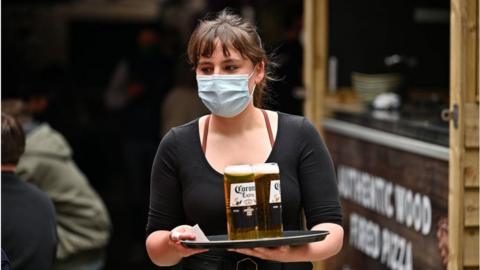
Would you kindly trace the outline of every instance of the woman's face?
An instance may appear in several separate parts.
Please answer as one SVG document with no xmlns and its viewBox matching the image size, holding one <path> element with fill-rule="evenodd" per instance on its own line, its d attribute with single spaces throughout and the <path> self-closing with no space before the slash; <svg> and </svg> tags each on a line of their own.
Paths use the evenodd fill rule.
<svg viewBox="0 0 480 270">
<path fill-rule="evenodd" d="M 250 74 L 256 69 L 249 81 L 249 88 L 251 92 L 254 85 L 259 83 L 263 79 L 264 75 L 263 62 L 254 66 L 251 60 L 242 57 L 240 53 L 235 48 L 231 47 L 228 48 L 230 55 L 226 57 L 223 53 L 222 45 L 217 40 L 215 49 L 210 57 L 200 56 L 196 71 L 196 75 L 219 75 Z"/>
</svg>

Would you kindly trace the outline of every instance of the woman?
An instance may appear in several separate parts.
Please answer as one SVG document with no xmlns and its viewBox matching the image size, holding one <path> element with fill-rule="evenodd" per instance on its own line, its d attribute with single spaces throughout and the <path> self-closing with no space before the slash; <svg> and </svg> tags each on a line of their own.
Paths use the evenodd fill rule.
<svg viewBox="0 0 480 270">
<path fill-rule="evenodd" d="M 341 226 L 341 212 L 333 166 L 328 152 L 314 127 L 304 118 L 260 109 L 267 78 L 266 69 L 269 63 L 257 32 L 252 25 L 235 15 L 222 10 L 215 19 L 202 21 L 193 33 L 188 46 L 188 56 L 196 70 L 199 96 L 212 113 L 179 127 L 173 128 L 165 136 L 159 146 L 152 170 L 150 205 L 147 229 L 148 237 L 146 243 L 148 254 L 154 263 L 161 266 L 174 265 L 181 262 L 185 269 L 245 269 L 250 266 L 241 263 L 252 263 L 256 269 L 312 269 L 311 261 L 323 260 L 336 254 L 342 246 L 343 230 Z M 304 210 L 308 228 L 312 230 L 326 230 L 330 232 L 325 240 L 298 246 L 283 246 L 275 248 L 262 248 L 240 249 L 226 251 L 189 249 L 180 244 L 180 240 L 195 238 L 191 226 L 198 223 L 207 235 L 227 234 L 222 172 L 226 166 L 234 164 L 249 164 L 275 161 L 280 166 L 284 230 L 300 230 L 304 227 L 302 210 Z"/>
</svg>

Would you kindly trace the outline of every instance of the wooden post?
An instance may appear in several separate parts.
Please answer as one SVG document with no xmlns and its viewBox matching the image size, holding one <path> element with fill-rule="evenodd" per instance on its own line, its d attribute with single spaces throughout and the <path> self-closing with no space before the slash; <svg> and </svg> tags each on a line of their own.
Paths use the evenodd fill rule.
<svg viewBox="0 0 480 270">
<path fill-rule="evenodd" d="M 453 270 L 469 268 L 478 269 L 479 264 L 478 253 L 479 230 L 478 217 L 479 212 L 478 205 L 479 193 L 478 170 L 478 84 L 479 73 L 478 12 L 478 0 L 451 0 L 451 20 L 450 55 L 451 59 L 450 70 L 450 107 L 452 111 L 455 105 L 458 109 L 458 124 L 450 123 L 450 148 L 449 181 L 449 254 L 448 270 Z"/>
<path fill-rule="evenodd" d="M 327 85 L 327 69 L 328 47 L 328 0 L 304 0 L 304 64 L 303 68 L 304 76 L 304 84 L 306 91 L 306 97 L 304 105 L 304 114 L 311 122 L 315 124 L 316 128 L 321 132 L 321 123 L 324 112 L 324 103 Z M 321 261 L 314 264 L 314 270 L 321 270 L 325 269 L 325 265 Z"/>
<path fill-rule="evenodd" d="M 327 70 L 328 48 L 328 0 L 304 0 L 304 29 L 305 33 L 304 62 L 304 83 L 306 91 L 306 98 L 304 108 L 304 115 L 316 125 L 317 129 L 321 130 L 321 123 L 324 112 L 324 102 L 327 89 Z"/>
</svg>

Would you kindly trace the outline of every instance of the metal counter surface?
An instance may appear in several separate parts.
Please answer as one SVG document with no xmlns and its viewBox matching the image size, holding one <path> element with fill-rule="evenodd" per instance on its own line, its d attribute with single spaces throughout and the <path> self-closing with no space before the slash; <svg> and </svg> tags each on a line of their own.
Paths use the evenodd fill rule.
<svg viewBox="0 0 480 270">
<path fill-rule="evenodd" d="M 323 122 L 323 126 L 326 130 L 359 139 L 378 144 L 397 149 L 437 159 L 448 161 L 449 157 L 449 148 L 445 146 L 436 144 L 413 138 L 388 132 L 341 120 L 330 118 L 326 118 Z"/>
</svg>

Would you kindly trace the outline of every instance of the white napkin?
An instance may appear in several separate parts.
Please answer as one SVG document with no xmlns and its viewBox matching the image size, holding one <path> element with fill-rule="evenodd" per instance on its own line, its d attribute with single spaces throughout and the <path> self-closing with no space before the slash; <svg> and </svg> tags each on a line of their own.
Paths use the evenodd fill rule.
<svg viewBox="0 0 480 270">
<path fill-rule="evenodd" d="M 195 241 L 204 242 L 209 242 L 209 240 L 201 229 L 199 225 L 197 224 L 193 226 L 193 232 L 195 233 L 196 237 Z"/>
</svg>

